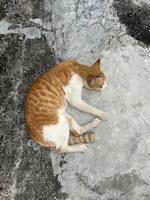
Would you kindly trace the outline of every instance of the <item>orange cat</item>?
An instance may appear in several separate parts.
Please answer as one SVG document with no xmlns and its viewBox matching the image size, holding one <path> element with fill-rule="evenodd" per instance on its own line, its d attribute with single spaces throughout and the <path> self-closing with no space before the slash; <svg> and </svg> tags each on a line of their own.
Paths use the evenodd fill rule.
<svg viewBox="0 0 150 200">
<path fill-rule="evenodd" d="M 91 129 L 99 125 L 101 119 L 107 118 L 107 114 L 104 112 L 86 103 L 82 99 L 82 89 L 84 86 L 93 89 L 103 90 L 106 86 L 106 76 L 102 71 L 100 67 L 100 58 L 90 67 L 78 63 L 74 61 L 67 61 L 56 65 L 52 68 L 47 71 L 36 79 L 29 88 L 25 100 L 25 117 L 26 125 L 28 129 L 30 137 L 36 142 L 41 145 L 47 147 L 54 147 L 61 152 L 84 152 L 87 148 L 84 143 L 95 141 L 95 134 L 83 134 Z M 98 117 L 91 122 L 83 126 L 81 126 L 66 112 L 67 104 L 68 103 L 79 110 L 90 113 Z M 77 144 L 82 143 L 84 144 Z"/>
</svg>

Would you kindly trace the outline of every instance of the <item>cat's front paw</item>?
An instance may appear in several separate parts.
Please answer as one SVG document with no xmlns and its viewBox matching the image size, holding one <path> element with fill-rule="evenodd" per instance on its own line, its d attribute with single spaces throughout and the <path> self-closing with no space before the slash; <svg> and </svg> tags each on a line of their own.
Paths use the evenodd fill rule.
<svg viewBox="0 0 150 200">
<path fill-rule="evenodd" d="M 92 122 L 92 124 L 93 128 L 94 128 L 100 125 L 101 121 L 101 119 L 97 118 L 95 118 Z"/>
<path fill-rule="evenodd" d="M 106 112 L 100 111 L 102 112 L 100 112 L 98 117 L 102 120 L 108 120 L 109 116 L 110 115 Z"/>
</svg>

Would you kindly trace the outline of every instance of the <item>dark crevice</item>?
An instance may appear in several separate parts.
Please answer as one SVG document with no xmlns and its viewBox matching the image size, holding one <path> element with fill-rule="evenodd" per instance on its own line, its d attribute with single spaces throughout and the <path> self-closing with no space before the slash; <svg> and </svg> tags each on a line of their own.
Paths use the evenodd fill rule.
<svg viewBox="0 0 150 200">
<path fill-rule="evenodd" d="M 132 0 L 114 0 L 114 4 L 113 4 L 118 16 L 121 23 L 125 24 L 126 28 L 128 34 L 137 40 L 143 42 L 145 45 L 150 46 L 150 6 L 146 4 L 143 3 L 142 5 L 137 5 L 132 2 Z"/>
</svg>

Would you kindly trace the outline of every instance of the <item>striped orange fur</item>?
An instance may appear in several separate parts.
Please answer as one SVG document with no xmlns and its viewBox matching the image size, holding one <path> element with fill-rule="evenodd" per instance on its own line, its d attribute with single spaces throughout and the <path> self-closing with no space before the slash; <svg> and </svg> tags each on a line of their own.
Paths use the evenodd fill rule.
<svg viewBox="0 0 150 200">
<path fill-rule="evenodd" d="M 62 109 L 67 107 L 67 100 L 65 88 L 69 85 L 72 78 L 76 73 L 82 80 L 86 82 L 86 85 L 92 89 L 102 88 L 106 79 L 105 75 L 100 68 L 100 60 L 98 59 L 96 63 L 91 67 L 81 64 L 75 61 L 66 61 L 56 65 L 52 68 L 47 71 L 32 82 L 31 86 L 28 88 L 25 99 L 25 106 L 24 110 L 25 120 L 29 135 L 34 141 L 42 146 L 49 147 L 57 147 L 56 142 L 45 139 L 43 135 L 43 128 L 47 126 L 52 126 L 53 127 L 59 123 L 59 118 L 58 111 Z M 76 135 L 71 134 L 68 140 L 68 144 L 85 143 L 91 142 L 95 141 L 95 134 L 87 134 L 79 136 L 77 131 L 75 129 Z"/>
<path fill-rule="evenodd" d="M 96 138 L 96 135 L 93 133 L 89 134 L 88 133 L 78 136 L 70 135 L 69 140 L 69 142 L 68 142 L 70 145 L 82 143 L 86 143 L 95 142 Z"/>
</svg>

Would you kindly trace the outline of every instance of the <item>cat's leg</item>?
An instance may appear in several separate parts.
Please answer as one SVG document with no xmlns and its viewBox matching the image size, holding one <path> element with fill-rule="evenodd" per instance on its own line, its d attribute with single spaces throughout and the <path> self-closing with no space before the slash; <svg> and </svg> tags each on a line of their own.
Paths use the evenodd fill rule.
<svg viewBox="0 0 150 200">
<path fill-rule="evenodd" d="M 82 126 L 81 127 L 81 134 L 83 134 L 92 129 L 93 128 L 97 127 L 100 123 L 102 121 L 98 118 L 97 118 L 92 121 Z"/>
<path fill-rule="evenodd" d="M 64 117 L 61 122 L 61 119 L 58 125 L 59 126 L 55 125 L 54 125 L 53 129 L 51 131 L 52 135 L 51 136 L 53 140 L 51 140 L 55 142 L 55 146 L 57 150 L 59 150 L 60 153 L 65 153 L 80 152 L 84 152 L 88 149 L 87 148 L 86 144 L 82 143 L 83 144 L 76 144 L 70 145 L 69 142 L 70 132 L 67 118 L 66 117 L 65 115 Z"/>
<path fill-rule="evenodd" d="M 64 131 L 66 132 L 62 134 L 65 135 L 64 139 L 61 143 L 61 145 L 59 142 L 57 146 L 56 144 L 56 149 L 60 150 L 59 151 L 59 153 L 65 153 L 80 152 L 84 152 L 88 149 L 87 148 L 86 144 L 76 144 L 70 145 L 69 142 L 69 135 L 70 135 L 69 131 L 69 127 L 68 126 L 68 130 Z"/>
<path fill-rule="evenodd" d="M 76 97 L 76 100 L 72 99 L 69 103 L 74 107 L 80 110 L 80 111 L 87 112 L 98 117 L 99 118 L 103 120 L 106 120 L 108 118 L 108 114 L 107 113 L 102 111 L 102 110 L 97 109 L 97 108 L 86 103 L 81 99 L 79 98 L 78 100 Z"/>
<path fill-rule="evenodd" d="M 86 144 L 82 143 L 83 144 L 76 144 L 70 145 L 69 142 L 70 133 L 68 124 L 67 119 L 65 124 L 65 120 L 62 125 L 62 126 L 60 125 L 56 126 L 58 125 L 50 126 L 46 126 L 44 129 L 44 137 L 46 141 L 52 141 L 55 145 L 57 151 L 58 149 L 59 153 L 64 153 L 79 152 L 84 152 L 88 149 L 87 148 Z"/>
<path fill-rule="evenodd" d="M 65 153 L 80 152 L 84 152 L 88 149 L 86 145 L 84 144 L 76 144 L 72 145 L 68 145 L 60 149 L 60 153 Z"/>
<path fill-rule="evenodd" d="M 100 123 L 101 120 L 97 118 L 90 122 L 82 126 L 79 125 L 72 116 L 68 115 L 67 114 L 68 123 L 69 121 L 69 126 L 70 130 L 73 134 L 74 135 L 76 136 L 81 135 L 85 133 L 93 128 L 97 127 Z"/>
</svg>

